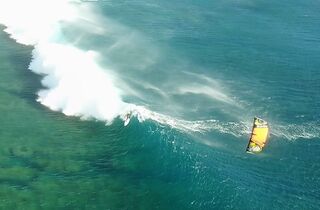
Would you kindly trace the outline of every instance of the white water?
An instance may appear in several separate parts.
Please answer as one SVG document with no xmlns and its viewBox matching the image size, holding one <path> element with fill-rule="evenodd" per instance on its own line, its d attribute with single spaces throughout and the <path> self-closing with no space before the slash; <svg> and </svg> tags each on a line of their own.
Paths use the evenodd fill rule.
<svg viewBox="0 0 320 210">
<path fill-rule="evenodd" d="M 32 53 L 33 58 L 28 69 L 38 74 L 44 75 L 42 83 L 45 88 L 38 93 L 38 101 L 44 105 L 55 111 L 61 111 L 67 115 L 78 116 L 85 119 L 92 118 L 109 123 L 122 112 L 126 110 L 129 105 L 122 101 L 120 92 L 114 85 L 114 78 L 109 74 L 107 69 L 102 69 L 96 62 L 97 53 L 89 50 L 85 51 L 77 48 L 70 43 L 66 43 L 61 32 L 61 24 L 64 22 L 73 22 L 76 24 L 82 17 L 82 11 L 80 5 L 75 2 L 71 3 L 67 1 L 48 1 L 32 0 L 27 2 L 13 1 L 2 3 L 0 7 L 0 23 L 4 24 L 7 28 L 4 30 L 14 39 L 19 43 L 27 45 L 33 45 L 34 49 Z M 90 16 L 90 10 L 85 10 Z"/>
<path fill-rule="evenodd" d="M 119 116 L 124 119 L 125 114 L 131 111 L 141 119 L 151 119 L 174 127 L 179 129 L 199 131 L 200 127 L 186 121 L 177 119 L 150 111 L 143 107 L 123 102 L 121 91 L 125 90 L 144 97 L 141 93 L 138 93 L 126 86 L 126 84 L 114 75 L 115 70 L 103 68 L 98 64 L 99 53 L 93 50 L 83 50 L 76 47 L 77 38 L 74 40 L 67 40 L 63 35 L 62 29 L 64 23 L 72 24 L 83 30 L 91 30 L 95 33 L 113 33 L 118 34 L 118 40 L 107 50 L 110 52 L 120 48 L 127 43 L 140 41 L 131 34 L 127 37 L 120 33 L 128 33 L 121 24 L 117 26 L 110 21 L 108 23 L 110 28 L 117 28 L 116 32 L 108 29 L 108 26 L 101 27 L 99 16 L 85 4 L 85 7 L 81 2 L 71 1 L 52 1 L 32 0 L 27 2 L 14 1 L 6 2 L 2 2 L 0 6 L 0 22 L 6 26 L 5 31 L 14 39 L 19 43 L 27 45 L 33 45 L 32 60 L 29 66 L 30 70 L 38 74 L 43 75 L 42 83 L 45 89 L 39 91 L 37 101 L 55 111 L 60 111 L 69 116 L 78 116 L 84 119 L 95 119 L 111 123 L 115 118 Z M 184 87 L 180 87 L 173 91 L 181 93 L 179 94 L 192 93 L 206 94 L 213 98 L 230 103 L 232 102 L 226 95 L 205 86 L 198 85 L 188 89 Z M 148 61 L 139 63 L 145 63 L 150 64 L 157 55 L 153 53 Z M 150 88 L 153 85 L 148 83 L 143 84 L 140 82 L 142 86 Z M 122 90 L 121 90 L 113 84 L 122 84 Z M 157 50 L 146 50 L 148 55 Z M 154 90 L 163 91 L 157 87 L 153 87 Z M 145 64 L 141 69 L 147 68 Z M 166 97 L 166 92 L 161 93 Z"/>
<path fill-rule="evenodd" d="M 67 41 L 62 32 L 63 24 L 68 23 L 86 30 L 94 30 L 96 34 L 112 33 L 99 25 L 99 16 L 87 6 L 83 7 L 82 2 L 59 0 L 54 1 L 32 0 L 26 2 L 13 0 L 0 3 L 0 23 L 6 26 L 6 32 L 19 43 L 27 45 L 33 45 L 32 60 L 29 67 L 31 71 L 44 76 L 42 82 L 45 89 L 39 91 L 37 101 L 55 111 L 60 111 L 69 116 L 77 116 L 83 119 L 95 119 L 110 123 L 117 117 L 124 119 L 127 112 L 132 112 L 140 121 L 150 119 L 183 131 L 201 132 L 216 131 L 242 137 L 249 132 L 250 123 L 236 122 L 222 122 L 213 119 L 194 121 L 190 121 L 179 119 L 151 111 L 144 107 L 127 103 L 122 100 L 125 91 L 144 99 L 144 95 L 127 86 L 122 79 L 118 78 L 115 69 L 101 67 L 98 61 L 101 56 L 95 49 L 83 50 L 75 46 L 77 40 Z M 139 80 L 140 86 L 157 91 L 162 97 L 166 99 L 175 94 L 195 94 L 204 95 L 212 100 L 238 107 L 240 106 L 229 96 L 216 88 L 221 86 L 209 77 L 184 71 L 182 73 L 200 82 L 190 85 L 181 81 L 180 86 L 173 86 L 174 80 L 168 82 L 169 89 L 161 88 Z M 304 125 L 291 127 L 278 125 L 273 134 L 290 139 L 302 137 L 311 138 L 319 136 L 306 131 Z M 122 36 L 108 49 L 109 53 L 120 49 L 137 40 L 131 34 L 129 42 L 126 36 Z M 145 52 L 151 56 L 143 62 L 139 62 L 139 69 L 146 69 L 158 56 L 157 51 L 152 49 Z M 120 32 L 127 31 L 121 26 L 112 25 L 113 28 L 118 27 Z M 304 132 L 294 132 L 296 127 Z M 117 86 L 114 84 L 121 84 L 121 87 Z M 144 55 L 139 59 L 145 59 Z"/>
</svg>

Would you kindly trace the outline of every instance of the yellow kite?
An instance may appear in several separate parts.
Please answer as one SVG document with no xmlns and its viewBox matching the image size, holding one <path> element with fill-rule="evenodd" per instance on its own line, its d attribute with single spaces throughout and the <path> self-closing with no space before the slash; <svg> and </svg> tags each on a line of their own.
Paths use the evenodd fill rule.
<svg viewBox="0 0 320 210">
<path fill-rule="evenodd" d="M 269 127 L 267 122 L 257 117 L 254 117 L 254 121 L 250 139 L 247 147 L 246 151 L 250 153 L 257 153 L 261 152 L 264 147 L 269 136 Z"/>
</svg>

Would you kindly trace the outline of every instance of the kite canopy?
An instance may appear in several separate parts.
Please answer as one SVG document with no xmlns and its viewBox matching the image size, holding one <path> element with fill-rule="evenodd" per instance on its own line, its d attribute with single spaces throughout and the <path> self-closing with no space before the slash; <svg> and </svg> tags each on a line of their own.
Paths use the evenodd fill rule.
<svg viewBox="0 0 320 210">
<path fill-rule="evenodd" d="M 257 117 L 254 117 L 253 127 L 252 130 L 248 145 L 246 151 L 250 153 L 256 153 L 261 152 L 264 147 L 269 136 L 269 128 L 268 123 L 264 120 Z"/>
</svg>

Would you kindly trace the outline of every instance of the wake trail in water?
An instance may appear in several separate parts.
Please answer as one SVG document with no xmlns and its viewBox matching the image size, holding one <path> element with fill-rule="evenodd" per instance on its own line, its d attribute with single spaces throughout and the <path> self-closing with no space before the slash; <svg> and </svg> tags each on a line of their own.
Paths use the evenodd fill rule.
<svg viewBox="0 0 320 210">
<path fill-rule="evenodd" d="M 284 138 L 290 140 L 295 140 L 301 138 L 305 139 L 309 139 L 320 138 L 320 128 L 319 123 L 315 122 L 308 122 L 310 123 L 300 124 L 301 125 L 294 124 L 290 124 L 286 125 L 280 124 L 272 128 L 272 134 L 276 136 Z"/>
<path fill-rule="evenodd" d="M 170 126 L 170 127 L 186 133 L 195 133 L 205 134 L 209 132 L 216 132 L 231 135 L 240 138 L 248 138 L 251 132 L 252 128 L 252 122 L 248 120 L 249 121 L 222 121 L 214 119 L 204 120 L 184 120 L 175 118 L 165 115 L 150 111 L 142 107 L 135 106 L 137 107 L 132 107 L 132 116 L 137 117 L 140 122 L 147 120 L 152 120 L 164 126 Z M 271 135 L 289 140 L 296 140 L 300 138 L 307 139 L 320 138 L 320 127 L 314 122 L 303 124 L 290 124 L 284 125 L 280 123 L 276 122 L 270 122 L 271 130 Z M 123 120 L 126 116 L 122 116 Z"/>
</svg>

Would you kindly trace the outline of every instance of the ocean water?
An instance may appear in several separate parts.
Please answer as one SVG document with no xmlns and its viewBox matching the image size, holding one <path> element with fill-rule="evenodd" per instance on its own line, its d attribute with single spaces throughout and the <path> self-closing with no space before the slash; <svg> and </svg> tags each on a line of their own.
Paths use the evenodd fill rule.
<svg viewBox="0 0 320 210">
<path fill-rule="evenodd" d="M 268 0 L 166 1 L 152 0 L 48 1 L 32 0 L 25 2 L 13 0 L 0 2 L 0 209 L 239 209 L 319 209 L 320 203 L 320 23 L 320 1 L 308 0 L 296 2 Z M 254 115 L 269 121 L 271 134 L 267 145 L 262 153 L 255 155 L 245 153 Z M 132 118 L 127 126 L 123 125 L 126 113 L 131 113 Z"/>
</svg>

